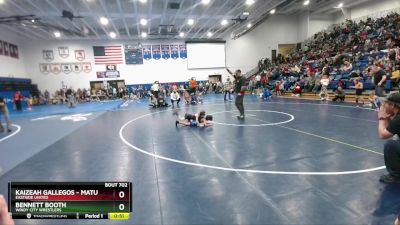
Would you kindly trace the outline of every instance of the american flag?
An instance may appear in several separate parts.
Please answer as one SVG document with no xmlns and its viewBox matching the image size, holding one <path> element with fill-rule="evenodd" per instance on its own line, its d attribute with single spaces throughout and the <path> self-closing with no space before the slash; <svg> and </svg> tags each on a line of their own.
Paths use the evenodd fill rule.
<svg viewBox="0 0 400 225">
<path fill-rule="evenodd" d="M 94 53 L 95 64 L 122 64 L 123 62 L 122 47 L 120 46 L 95 46 L 93 47 Z"/>
</svg>

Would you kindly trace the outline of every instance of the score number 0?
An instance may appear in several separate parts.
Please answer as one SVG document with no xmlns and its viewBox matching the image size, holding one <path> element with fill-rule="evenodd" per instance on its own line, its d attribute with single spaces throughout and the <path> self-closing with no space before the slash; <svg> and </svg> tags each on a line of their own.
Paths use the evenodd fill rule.
<svg viewBox="0 0 400 225">
<path fill-rule="evenodd" d="M 122 191 L 119 192 L 119 196 L 122 200 L 125 196 L 125 193 Z M 119 210 L 122 211 L 125 209 L 125 205 L 123 204 L 119 204 Z"/>
</svg>

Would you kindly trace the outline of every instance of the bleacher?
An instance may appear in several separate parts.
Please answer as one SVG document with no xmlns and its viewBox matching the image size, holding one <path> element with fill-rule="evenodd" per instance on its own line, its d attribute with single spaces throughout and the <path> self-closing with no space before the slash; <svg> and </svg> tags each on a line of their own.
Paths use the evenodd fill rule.
<svg viewBox="0 0 400 225">
<path fill-rule="evenodd" d="M 9 102 L 11 101 L 16 91 L 21 91 L 21 92 L 24 97 L 37 96 L 39 95 L 39 91 L 37 86 L 36 84 L 32 84 L 32 80 L 27 78 L 22 78 L 4 77 L 0 77 L 0 96 L 2 96 Z"/>
</svg>

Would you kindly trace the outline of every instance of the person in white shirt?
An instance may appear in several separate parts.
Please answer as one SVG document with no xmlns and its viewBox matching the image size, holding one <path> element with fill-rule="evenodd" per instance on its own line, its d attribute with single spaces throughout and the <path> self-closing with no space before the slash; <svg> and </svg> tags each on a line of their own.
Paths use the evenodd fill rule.
<svg viewBox="0 0 400 225">
<path fill-rule="evenodd" d="M 180 94 L 175 90 L 173 90 L 170 95 L 172 107 L 174 107 L 174 102 L 178 103 L 177 104 L 177 106 L 179 106 L 180 98 Z"/>
<path fill-rule="evenodd" d="M 351 63 L 347 61 L 345 61 L 344 64 L 343 69 L 342 67 L 343 72 L 350 73 L 351 72 L 353 68 Z"/>
<path fill-rule="evenodd" d="M 159 98 L 158 97 L 160 90 L 160 86 L 158 81 L 155 81 L 151 87 L 151 91 L 155 98 Z"/>
<path fill-rule="evenodd" d="M 231 93 L 233 88 L 232 87 L 232 83 L 229 77 L 228 76 L 227 80 L 224 85 L 224 101 L 227 101 L 227 94 L 230 94 L 228 95 L 229 97 L 229 101 L 232 101 L 231 97 Z"/>
<path fill-rule="evenodd" d="M 320 80 L 321 86 L 321 91 L 319 95 L 321 99 L 322 100 L 324 101 L 329 100 L 328 92 L 328 88 L 327 90 L 330 81 L 327 75 L 323 75 L 322 79 Z"/>
<path fill-rule="evenodd" d="M 259 74 L 257 74 L 255 79 L 256 81 L 256 87 L 258 90 L 261 86 L 261 75 Z"/>
</svg>

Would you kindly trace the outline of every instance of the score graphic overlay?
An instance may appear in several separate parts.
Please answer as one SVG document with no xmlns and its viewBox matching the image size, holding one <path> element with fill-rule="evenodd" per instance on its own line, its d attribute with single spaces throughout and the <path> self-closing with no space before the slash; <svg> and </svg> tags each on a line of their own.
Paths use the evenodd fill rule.
<svg viewBox="0 0 400 225">
<path fill-rule="evenodd" d="M 132 212 L 132 183 L 130 182 L 31 182 L 9 182 L 9 211 L 12 215 L 12 219 L 100 219 L 123 220 L 129 219 L 130 212 Z"/>
</svg>

